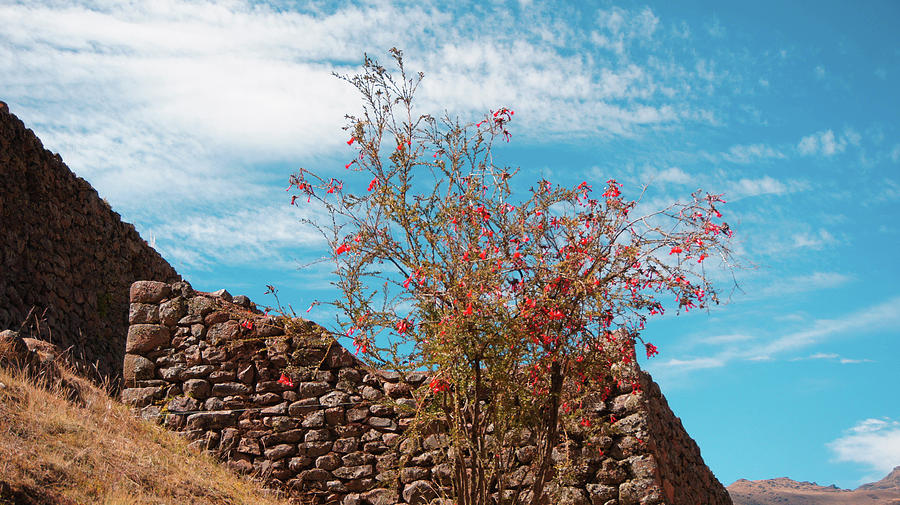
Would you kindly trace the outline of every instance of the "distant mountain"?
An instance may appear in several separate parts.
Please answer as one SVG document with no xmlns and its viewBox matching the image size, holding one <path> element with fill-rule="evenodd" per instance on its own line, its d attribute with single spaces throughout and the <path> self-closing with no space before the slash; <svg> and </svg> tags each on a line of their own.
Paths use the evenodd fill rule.
<svg viewBox="0 0 900 505">
<path fill-rule="evenodd" d="M 835 486 L 821 486 L 813 482 L 798 482 L 785 477 L 773 479 L 752 481 L 741 479 L 728 486 L 727 489 L 735 505 L 900 505 L 900 467 L 896 467 L 890 474 L 880 481 L 863 485 L 854 490 L 841 489 Z"/>
<path fill-rule="evenodd" d="M 884 490 L 896 490 L 900 489 L 900 466 L 893 468 L 893 471 L 884 478 L 877 482 L 873 483 L 865 484 L 857 488 L 857 491 Z"/>
</svg>

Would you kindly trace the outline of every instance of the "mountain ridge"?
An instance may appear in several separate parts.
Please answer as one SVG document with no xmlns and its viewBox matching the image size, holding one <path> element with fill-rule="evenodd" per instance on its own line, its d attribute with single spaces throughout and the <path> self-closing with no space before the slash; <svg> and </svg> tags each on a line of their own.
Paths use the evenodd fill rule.
<svg viewBox="0 0 900 505">
<path fill-rule="evenodd" d="M 842 489 L 833 484 L 828 486 L 821 486 L 814 482 L 796 481 L 786 477 L 753 481 L 745 479 L 740 479 L 726 487 L 735 505 L 900 505 L 900 465 L 882 479 L 876 482 L 864 484 L 854 489 Z"/>
</svg>

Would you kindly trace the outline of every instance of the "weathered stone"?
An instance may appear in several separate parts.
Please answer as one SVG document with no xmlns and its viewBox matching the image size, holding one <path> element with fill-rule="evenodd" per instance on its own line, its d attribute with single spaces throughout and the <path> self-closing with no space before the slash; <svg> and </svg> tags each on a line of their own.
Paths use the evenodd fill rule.
<svg viewBox="0 0 900 505">
<path fill-rule="evenodd" d="M 209 326 L 208 328 L 206 337 L 209 342 L 214 345 L 233 341 L 240 333 L 240 327 L 238 322 L 233 320 L 226 320 L 223 322 L 218 322 Z"/>
<path fill-rule="evenodd" d="M 206 380 L 198 379 L 192 379 L 184 382 L 182 387 L 185 394 L 193 398 L 200 400 L 204 399 L 210 395 L 210 385 Z"/>
<path fill-rule="evenodd" d="M 255 439 L 246 438 L 242 438 L 239 443 L 237 448 L 238 452 L 242 453 L 255 455 L 259 456 L 263 454 L 259 441 Z"/>
<path fill-rule="evenodd" d="M 314 429 L 308 431 L 304 438 L 304 442 L 313 442 L 326 441 L 330 439 L 330 432 L 326 429 Z"/>
<path fill-rule="evenodd" d="M 591 502 L 586 492 L 581 489 L 573 487 L 562 487 L 557 491 L 556 503 L 560 505 L 591 505 Z"/>
<path fill-rule="evenodd" d="M 25 365 L 29 355 L 29 350 L 23 339 L 18 332 L 11 330 L 0 331 L 0 364 L 15 364 L 20 366 Z"/>
<path fill-rule="evenodd" d="M 299 384 L 298 392 L 301 398 L 317 397 L 325 393 L 331 389 L 330 385 L 325 382 L 304 382 Z"/>
<path fill-rule="evenodd" d="M 210 429 L 213 428 L 222 428 L 233 423 L 234 417 L 231 411 L 220 411 L 218 412 L 202 412 L 189 415 L 187 419 L 188 426 L 195 429 L 202 428 Z"/>
<path fill-rule="evenodd" d="M 325 424 L 325 416 L 323 410 L 318 409 L 311 412 L 306 415 L 300 425 L 307 428 L 322 428 Z"/>
<path fill-rule="evenodd" d="M 340 453 L 349 453 L 357 450 L 359 444 L 357 438 L 341 438 L 334 441 L 334 451 Z"/>
<path fill-rule="evenodd" d="M 336 468 L 332 473 L 337 477 L 347 480 L 358 479 L 374 475 L 374 467 L 371 465 L 361 465 L 363 466 L 345 467 Z"/>
<path fill-rule="evenodd" d="M 323 469 L 317 468 L 304 471 L 300 475 L 301 479 L 305 481 L 326 481 L 332 477 L 331 473 Z"/>
<path fill-rule="evenodd" d="M 372 505 L 393 505 L 400 500 L 397 491 L 386 489 L 374 489 L 372 490 L 361 494 L 361 498 L 366 502 Z"/>
<path fill-rule="evenodd" d="M 402 494 L 404 501 L 411 505 L 422 505 L 426 504 L 434 498 L 438 496 L 438 492 L 433 483 L 426 481 L 415 481 L 405 486 Z"/>
<path fill-rule="evenodd" d="M 297 453 L 297 449 L 296 445 L 288 444 L 281 444 L 264 451 L 265 457 L 271 460 L 278 460 L 295 455 Z"/>
<path fill-rule="evenodd" d="M 224 288 L 210 293 L 210 295 L 219 298 L 228 302 L 231 302 L 233 299 L 232 295 Z"/>
<path fill-rule="evenodd" d="M 288 402 L 283 402 L 279 404 L 259 410 L 261 415 L 286 415 L 288 412 Z"/>
<path fill-rule="evenodd" d="M 153 401 L 163 390 L 159 387 L 141 387 L 136 388 L 130 388 L 122 390 L 122 402 L 128 405 L 136 407 L 144 407 Z"/>
<path fill-rule="evenodd" d="M 181 378 L 185 380 L 190 379 L 204 378 L 210 375 L 215 369 L 215 367 L 211 365 L 196 365 L 187 368 L 183 370 L 181 374 Z"/>
<path fill-rule="evenodd" d="M 138 380 L 148 380 L 153 378 L 155 373 L 155 366 L 153 362 L 142 356 L 133 354 L 126 354 L 123 364 L 123 378 L 127 386 L 132 382 Z"/>
<path fill-rule="evenodd" d="M 175 326 L 181 318 L 183 318 L 187 313 L 187 305 L 183 298 L 178 297 L 166 301 L 159 305 L 158 314 L 160 323 L 169 326 Z"/>
<path fill-rule="evenodd" d="M 363 398 L 369 401 L 375 401 L 379 399 L 383 396 L 382 392 L 370 386 L 363 386 L 362 391 L 361 389 L 361 394 Z"/>
<path fill-rule="evenodd" d="M 174 413 L 190 412 L 199 410 L 201 406 L 200 402 L 192 398 L 184 396 L 180 396 L 170 400 L 166 407 L 167 411 Z"/>
<path fill-rule="evenodd" d="M 159 306 L 155 304 L 135 303 L 131 303 L 129 309 L 129 315 L 128 320 L 129 324 L 155 324 L 160 323 Z"/>
<path fill-rule="evenodd" d="M 303 417 L 311 412 L 319 410 L 318 400 L 315 398 L 306 398 L 293 403 L 289 407 L 289 415 L 293 417 Z"/>
<path fill-rule="evenodd" d="M 586 490 L 590 498 L 592 505 L 605 505 L 608 501 L 616 498 L 618 494 L 618 488 L 613 486 L 609 486 L 601 484 L 586 484 Z"/>
<path fill-rule="evenodd" d="M 365 420 L 369 414 L 369 409 L 364 407 L 359 408 L 354 408 L 347 410 L 346 415 L 348 422 L 357 422 Z"/>
<path fill-rule="evenodd" d="M 245 384 L 234 382 L 229 382 L 227 383 L 222 383 L 214 384 L 212 388 L 212 396 L 222 397 L 238 395 L 249 395 L 253 390 Z"/>
<path fill-rule="evenodd" d="M 314 458 L 326 454 L 332 450 L 332 442 L 328 441 L 322 441 L 320 442 L 305 442 L 298 444 L 298 448 L 301 452 L 301 454 Z"/>
<path fill-rule="evenodd" d="M 430 472 L 428 468 L 414 466 L 412 467 L 405 467 L 400 470 L 400 481 L 405 484 L 418 480 L 423 480 L 429 478 Z"/>
<path fill-rule="evenodd" d="M 330 425 L 336 425 L 345 423 L 345 418 L 344 411 L 343 407 L 333 407 L 325 410 L 325 418 L 326 422 Z"/>
<path fill-rule="evenodd" d="M 334 453 L 330 453 L 325 455 L 318 457 L 315 462 L 316 467 L 331 471 L 341 466 L 342 462 L 340 457 Z"/>
<path fill-rule="evenodd" d="M 133 283 L 130 288 L 129 294 L 131 303 L 158 303 L 170 294 L 170 288 L 166 283 L 154 281 L 139 281 Z"/>
<path fill-rule="evenodd" d="M 320 397 L 319 402 L 322 405 L 329 407 L 335 407 L 347 403 L 349 399 L 349 395 L 339 391 L 332 391 L 325 394 Z"/>
<path fill-rule="evenodd" d="M 662 494 L 661 490 L 654 479 L 633 479 L 622 483 L 619 487 L 619 501 L 620 505 L 654 505 L 662 502 Z"/>
<path fill-rule="evenodd" d="M 164 326 L 152 324 L 136 324 L 129 327 L 126 343 L 126 353 L 137 354 L 144 353 L 152 350 L 159 346 L 170 343 L 170 334 L 168 329 Z"/>
</svg>

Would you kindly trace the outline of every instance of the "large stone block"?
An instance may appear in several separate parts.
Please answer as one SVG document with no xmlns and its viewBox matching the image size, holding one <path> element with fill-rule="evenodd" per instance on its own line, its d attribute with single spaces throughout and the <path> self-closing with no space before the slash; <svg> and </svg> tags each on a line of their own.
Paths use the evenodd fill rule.
<svg viewBox="0 0 900 505">
<path fill-rule="evenodd" d="M 133 303 L 158 303 L 171 293 L 169 285 L 163 282 L 153 281 L 137 281 L 132 284 L 130 288 L 130 301 Z"/>
<path fill-rule="evenodd" d="M 170 342 L 170 333 L 167 327 L 155 324 L 136 324 L 129 327 L 125 350 L 126 353 L 136 354 L 146 352 Z"/>
</svg>

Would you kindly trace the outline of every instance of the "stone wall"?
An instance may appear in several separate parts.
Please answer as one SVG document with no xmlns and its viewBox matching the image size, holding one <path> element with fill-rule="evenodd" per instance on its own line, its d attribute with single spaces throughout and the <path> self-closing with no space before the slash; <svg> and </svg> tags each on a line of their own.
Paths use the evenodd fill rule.
<svg viewBox="0 0 900 505">
<path fill-rule="evenodd" d="M 321 503 L 362 504 L 427 503 L 447 481 L 450 470 L 440 432 L 415 439 L 401 436 L 410 419 L 410 388 L 425 383 L 424 374 L 411 374 L 401 381 L 399 375 L 367 368 L 312 322 L 270 317 L 257 311 L 246 297 L 231 297 L 227 292 L 195 293 L 187 283 L 138 282 L 131 286 L 130 326 L 126 346 L 123 400 L 140 410 L 143 416 L 185 433 L 195 444 L 218 454 L 238 471 L 251 472 L 314 497 Z M 731 505 L 725 490 L 704 464 L 698 448 L 669 409 L 656 384 L 642 372 L 643 392 L 617 391 L 592 411 L 598 420 L 615 420 L 609 431 L 590 439 L 591 447 L 574 435 L 569 446 L 558 451 L 569 455 L 565 478 L 553 482 L 546 502 L 585 505 L 677 504 Z M 529 483 L 528 465 L 535 450 L 525 439 L 515 453 L 520 466 L 514 485 L 525 488 Z M 294 385 L 278 381 L 287 368 Z"/>
<path fill-rule="evenodd" d="M 45 150 L 37 137 L 0 102 L 0 330 L 9 329 L 20 331 L 23 335 L 48 340 L 69 351 L 72 356 L 97 365 L 103 376 L 114 378 L 121 372 L 128 313 L 128 288 L 137 279 L 173 281 L 179 278 L 174 269 L 140 237 L 131 224 L 122 222 L 120 218 L 85 180 L 75 176 L 57 155 Z"/>
</svg>

